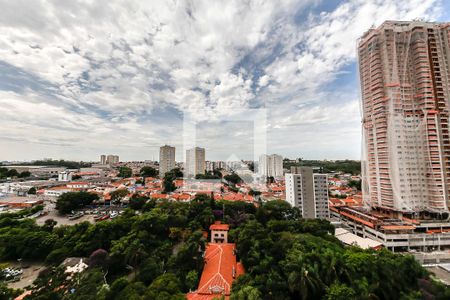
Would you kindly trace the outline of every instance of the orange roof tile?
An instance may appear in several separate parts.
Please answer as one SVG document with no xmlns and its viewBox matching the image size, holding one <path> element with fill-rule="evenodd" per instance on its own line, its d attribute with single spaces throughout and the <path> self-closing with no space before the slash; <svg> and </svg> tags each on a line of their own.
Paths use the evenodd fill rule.
<svg viewBox="0 0 450 300">
<path fill-rule="evenodd" d="M 152 194 L 149 196 L 153 199 L 166 199 L 168 195 L 166 194 L 155 193 L 153 194 Z"/>
<path fill-rule="evenodd" d="M 219 221 L 216 221 L 214 224 L 210 225 L 210 230 L 229 230 L 229 225 L 227 224 L 223 224 Z"/>
<path fill-rule="evenodd" d="M 221 244 L 211 243 L 206 247 L 205 258 L 205 264 L 199 284 L 198 290 L 195 292 L 187 294 L 187 299 L 198 300 L 220 298 L 223 294 L 227 300 L 231 292 L 231 286 L 234 279 L 244 273 L 243 266 L 237 262 L 235 254 L 235 244 L 231 243 Z"/>
<path fill-rule="evenodd" d="M 20 295 L 15 298 L 15 300 L 21 300 L 25 298 L 27 296 L 32 294 L 32 292 L 28 290 L 25 291 Z"/>
</svg>

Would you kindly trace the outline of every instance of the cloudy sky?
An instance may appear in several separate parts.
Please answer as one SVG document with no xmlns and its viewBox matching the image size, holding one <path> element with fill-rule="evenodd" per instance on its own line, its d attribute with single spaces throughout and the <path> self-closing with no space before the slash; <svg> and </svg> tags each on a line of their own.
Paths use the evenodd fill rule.
<svg viewBox="0 0 450 300">
<path fill-rule="evenodd" d="M 315 159 L 360 159 L 360 142 L 359 89 L 355 55 L 357 38 L 373 25 L 378 26 L 385 20 L 409 20 L 417 18 L 433 21 L 450 21 L 450 1 L 423 0 L 351 1 L 320 0 L 280 1 L 267 0 L 187 1 L 118 1 L 104 0 L 80 1 L 0 0 L 0 160 L 28 160 L 46 157 L 80 160 L 96 160 L 100 153 L 120 154 L 122 160 L 158 159 L 159 145 L 170 144 L 181 150 L 183 146 L 183 121 L 187 114 L 197 122 L 197 144 L 207 149 L 207 160 L 226 159 L 232 153 L 241 158 L 252 158 L 254 128 L 252 122 L 261 111 L 266 110 L 267 152 L 278 153 L 291 158 L 300 157 Z M 236 110 L 247 110 L 248 119 L 236 120 L 231 117 Z M 182 159 L 182 151 L 177 151 L 177 158 Z"/>
</svg>

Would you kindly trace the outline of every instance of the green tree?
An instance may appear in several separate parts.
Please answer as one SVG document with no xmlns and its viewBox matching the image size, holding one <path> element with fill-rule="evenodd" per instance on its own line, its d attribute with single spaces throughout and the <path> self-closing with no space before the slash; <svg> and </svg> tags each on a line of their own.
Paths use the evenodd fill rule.
<svg viewBox="0 0 450 300">
<path fill-rule="evenodd" d="M 49 219 L 45 220 L 43 227 L 45 231 L 52 232 L 54 227 L 57 225 L 57 221 L 56 221 L 53 219 Z"/>
<path fill-rule="evenodd" d="M 6 176 L 7 177 L 15 177 L 19 176 L 19 174 L 17 170 L 15 169 L 11 169 L 7 171 Z"/>
<path fill-rule="evenodd" d="M 31 173 L 28 171 L 24 171 L 22 172 L 17 176 L 20 178 L 26 178 L 31 176 Z"/>
<path fill-rule="evenodd" d="M 163 183 L 163 190 L 165 193 L 169 193 L 172 192 L 176 190 L 176 187 L 172 180 L 167 178 L 164 178 Z"/>
<path fill-rule="evenodd" d="M 142 197 L 134 195 L 130 198 L 129 205 L 129 207 L 135 210 L 141 210 L 146 203 L 149 199 L 145 197 Z"/>
<path fill-rule="evenodd" d="M 146 297 L 151 300 L 170 300 L 180 300 L 185 299 L 185 295 L 181 292 L 180 283 L 178 279 L 173 273 L 167 273 L 160 276 L 154 280 L 147 290 Z"/>
<path fill-rule="evenodd" d="M 94 201 L 99 199 L 98 195 L 96 194 L 81 191 L 79 192 L 68 192 L 63 194 L 58 197 L 56 204 L 56 208 L 60 214 L 65 214 L 69 213 L 73 210 L 80 209 L 86 205 L 90 205 Z"/>
<path fill-rule="evenodd" d="M 148 257 L 140 266 L 140 271 L 139 269 L 138 279 L 144 283 L 148 285 L 149 284 L 157 277 L 163 273 L 162 266 L 161 262 L 157 261 L 155 257 Z"/>
<path fill-rule="evenodd" d="M 191 290 L 195 290 L 198 284 L 199 279 L 199 275 L 197 271 L 196 270 L 192 270 L 187 273 L 185 281 L 187 287 Z"/>
<path fill-rule="evenodd" d="M 165 193 L 167 193 L 172 192 L 176 190 L 176 187 L 174 183 L 172 182 L 176 179 L 183 176 L 183 175 L 179 168 L 176 168 L 168 172 L 164 175 L 163 182 L 163 189 Z"/>
<path fill-rule="evenodd" d="M 128 178 L 132 176 L 132 172 L 131 168 L 123 166 L 119 168 L 119 175 L 117 176 L 124 178 Z"/>
<path fill-rule="evenodd" d="M 96 300 L 99 294 L 102 289 L 104 282 L 104 276 L 103 272 L 98 269 L 94 269 L 80 274 L 74 284 L 72 285 L 73 293 L 70 293 L 65 296 L 64 299 L 71 300 L 85 299 L 86 300 Z"/>
<path fill-rule="evenodd" d="M 358 299 L 355 290 L 354 290 L 346 285 L 344 284 L 336 283 L 327 288 L 326 299 L 329 300 L 349 300 Z"/>
<path fill-rule="evenodd" d="M 233 184 L 237 184 L 242 182 L 242 180 L 236 173 L 232 173 L 232 174 L 225 175 L 223 178 L 227 181 Z"/>
<path fill-rule="evenodd" d="M 0 167 L 0 178 L 6 178 L 7 176 L 8 169 L 4 167 Z"/>
<path fill-rule="evenodd" d="M 37 191 L 35 187 L 31 187 L 28 191 L 27 193 L 31 195 L 32 194 L 36 194 Z"/>
<path fill-rule="evenodd" d="M 120 294 L 122 290 L 123 290 L 128 286 L 129 282 L 126 277 L 119 277 L 113 282 L 107 295 L 107 300 L 111 300 L 116 298 L 116 296 Z"/>
<path fill-rule="evenodd" d="M 22 293 L 22 290 L 9 288 L 8 287 L 7 285 L 1 282 L 0 283 L 0 299 L 14 299 Z"/>
<path fill-rule="evenodd" d="M 158 175 L 158 171 L 154 168 L 149 166 L 145 166 L 140 169 L 140 175 L 144 177 L 156 177 Z"/>
<path fill-rule="evenodd" d="M 230 299 L 233 300 L 259 300 L 263 299 L 261 292 L 256 288 L 252 286 L 245 286 L 245 287 L 238 291 L 234 293 L 232 293 Z"/>
<path fill-rule="evenodd" d="M 127 189 L 119 189 L 110 193 L 111 199 L 111 201 L 115 204 L 117 204 L 121 202 L 128 194 L 129 193 Z"/>
<path fill-rule="evenodd" d="M 261 195 L 261 192 L 257 190 L 250 189 L 249 194 L 249 195 L 253 196 L 257 196 Z"/>
<path fill-rule="evenodd" d="M 361 180 L 351 180 L 348 182 L 348 186 L 353 187 L 351 188 L 355 188 L 359 191 L 361 191 Z"/>
</svg>

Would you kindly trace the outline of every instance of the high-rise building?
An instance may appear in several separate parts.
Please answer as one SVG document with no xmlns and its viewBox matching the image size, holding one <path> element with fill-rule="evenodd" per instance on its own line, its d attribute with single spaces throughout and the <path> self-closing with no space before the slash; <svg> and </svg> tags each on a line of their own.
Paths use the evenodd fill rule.
<svg viewBox="0 0 450 300">
<path fill-rule="evenodd" d="M 111 164 L 109 165 L 119 163 L 119 156 L 115 155 L 107 155 L 106 162 L 106 164 Z"/>
<path fill-rule="evenodd" d="M 166 145 L 161 147 L 160 146 L 159 165 L 159 174 L 160 178 L 163 178 L 165 174 L 175 168 L 175 147 L 174 147 Z"/>
<path fill-rule="evenodd" d="M 205 174 L 205 167 L 206 169 L 205 160 L 205 148 L 195 147 L 194 148 L 186 150 L 185 176 L 190 177 L 192 177 L 198 174 Z"/>
<path fill-rule="evenodd" d="M 309 167 L 301 167 L 297 169 L 298 174 L 286 174 L 285 177 L 286 199 L 292 206 L 298 207 L 303 218 L 329 218 L 330 214 L 328 200 L 328 181 L 327 174 L 317 174 L 313 173 L 313 169 Z"/>
<path fill-rule="evenodd" d="M 269 155 L 264 154 L 259 157 L 258 172 L 258 174 L 267 177 L 271 176 L 274 177 L 279 177 L 283 176 L 283 157 L 279 155 L 275 154 Z"/>
<path fill-rule="evenodd" d="M 215 162 L 213 161 L 207 161 L 205 162 L 206 166 L 205 167 L 207 172 L 213 172 L 215 168 Z"/>
<path fill-rule="evenodd" d="M 363 159 L 362 164 L 364 201 L 367 206 L 390 211 L 413 214 L 425 211 L 435 213 L 448 212 L 450 185 L 450 145 L 449 122 L 450 79 L 450 23 L 433 23 L 417 21 L 407 22 L 387 21 L 380 26 L 365 33 L 359 42 L 359 65 L 362 95 Z"/>
<path fill-rule="evenodd" d="M 105 163 L 106 165 L 106 155 L 101 155 L 100 158 L 100 164 L 104 165 Z"/>
</svg>

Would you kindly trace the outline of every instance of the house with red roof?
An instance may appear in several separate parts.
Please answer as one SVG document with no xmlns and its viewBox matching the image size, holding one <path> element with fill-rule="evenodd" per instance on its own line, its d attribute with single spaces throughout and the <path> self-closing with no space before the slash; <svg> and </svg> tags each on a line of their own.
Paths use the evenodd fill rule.
<svg viewBox="0 0 450 300">
<path fill-rule="evenodd" d="M 154 193 L 150 195 L 151 199 L 165 199 L 169 196 L 166 194 L 158 193 Z"/>
<path fill-rule="evenodd" d="M 186 296 L 188 300 L 210 300 L 223 297 L 228 300 L 231 293 L 231 287 L 234 280 L 239 276 L 245 272 L 242 264 L 236 260 L 235 247 L 235 243 L 228 243 L 228 235 L 229 225 L 218 222 L 210 226 L 211 236 L 211 241 L 207 245 L 204 257 L 204 267 L 198 287 L 196 291 L 188 293 Z"/>
</svg>

